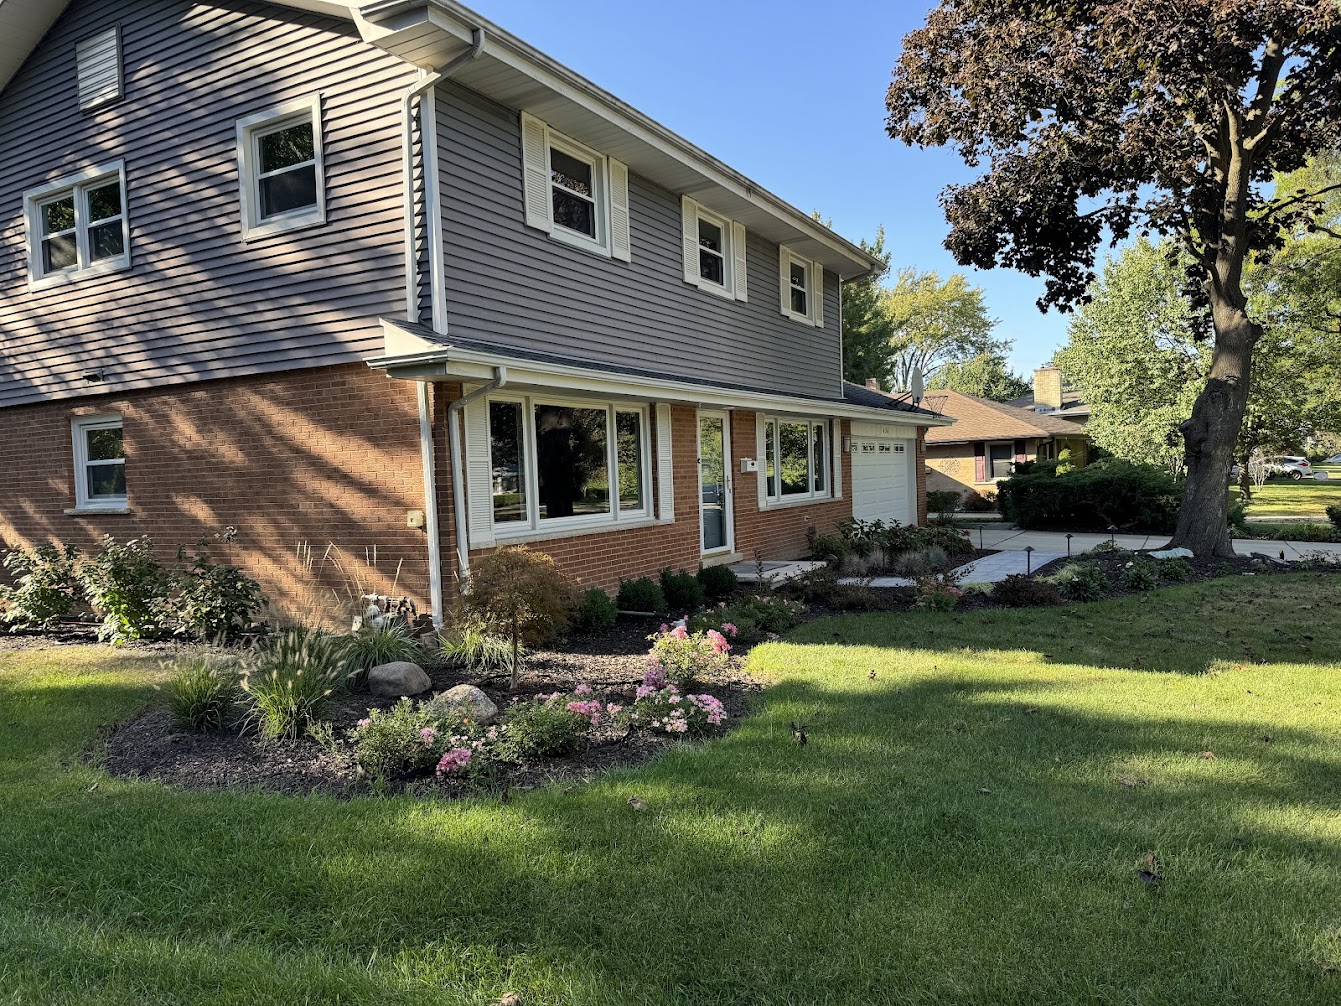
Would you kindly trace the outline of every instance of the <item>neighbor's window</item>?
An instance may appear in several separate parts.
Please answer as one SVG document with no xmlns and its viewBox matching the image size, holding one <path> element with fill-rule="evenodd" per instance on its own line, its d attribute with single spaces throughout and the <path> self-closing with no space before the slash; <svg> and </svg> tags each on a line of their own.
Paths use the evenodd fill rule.
<svg viewBox="0 0 1341 1006">
<path fill-rule="evenodd" d="M 313 99 L 288 104 L 238 121 L 238 140 L 244 238 L 325 222 L 325 208 L 320 103 Z"/>
<path fill-rule="evenodd" d="M 828 495 L 829 435 L 828 424 L 823 421 L 771 419 L 765 424 L 765 473 L 767 498 L 775 502 L 788 500 L 821 498 Z"/>
<path fill-rule="evenodd" d="M 792 261 L 789 266 L 790 298 L 791 310 L 792 314 L 809 317 L 809 293 L 808 268 L 800 262 Z"/>
<path fill-rule="evenodd" d="M 780 247 L 781 312 L 793 320 L 817 327 L 824 327 L 823 281 L 824 269 L 820 262 L 803 258 L 784 245 Z"/>
<path fill-rule="evenodd" d="M 598 238 L 597 180 L 599 164 L 595 157 L 581 155 L 558 146 L 550 146 L 550 159 L 551 199 L 554 225 L 595 242 Z"/>
<path fill-rule="evenodd" d="M 118 416 L 100 416 L 77 419 L 73 423 L 76 491 L 76 503 L 79 508 L 124 508 L 127 502 L 126 477 L 122 419 Z"/>
<path fill-rule="evenodd" d="M 129 236 L 125 202 L 124 166 L 119 164 L 92 169 L 24 194 L 29 238 L 30 280 L 35 283 L 64 281 L 88 273 L 97 273 L 128 267 Z"/>
<path fill-rule="evenodd" d="M 557 522 L 598 523 L 648 515 L 649 459 L 646 410 L 605 404 L 564 403 L 533 399 L 496 399 L 489 403 L 494 522 L 502 531 L 536 529 Z"/>
<path fill-rule="evenodd" d="M 1008 478 L 1012 473 L 1014 461 L 1014 449 L 1012 444 L 990 444 L 989 449 L 989 479 Z"/>
<path fill-rule="evenodd" d="M 700 215 L 698 221 L 699 249 L 699 270 L 701 279 L 717 286 L 727 288 L 727 230 L 721 223 Z"/>
</svg>

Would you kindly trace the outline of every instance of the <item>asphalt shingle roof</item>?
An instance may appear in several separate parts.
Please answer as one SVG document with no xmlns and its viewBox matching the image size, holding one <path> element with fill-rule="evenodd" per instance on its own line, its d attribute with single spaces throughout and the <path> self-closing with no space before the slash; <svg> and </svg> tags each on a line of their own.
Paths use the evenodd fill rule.
<svg viewBox="0 0 1341 1006">
<path fill-rule="evenodd" d="M 1087 436 L 1079 425 L 1048 415 L 948 390 L 929 391 L 925 403 L 933 409 L 957 420 L 953 426 L 929 428 L 926 438 L 928 443 L 957 443 L 971 441 L 1017 439 L 1060 436 L 1081 437 Z"/>
</svg>

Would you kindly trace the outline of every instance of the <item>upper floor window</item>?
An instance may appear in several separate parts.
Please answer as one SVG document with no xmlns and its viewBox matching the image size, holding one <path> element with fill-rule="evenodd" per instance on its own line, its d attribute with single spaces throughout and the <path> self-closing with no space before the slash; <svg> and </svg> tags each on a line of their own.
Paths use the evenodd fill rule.
<svg viewBox="0 0 1341 1006">
<path fill-rule="evenodd" d="M 526 223 L 557 239 L 601 255 L 627 261 L 631 260 L 627 167 L 549 129 L 546 124 L 523 112 L 521 122 Z"/>
<path fill-rule="evenodd" d="M 40 286 L 67 281 L 88 274 L 129 267 L 129 233 L 126 209 L 124 164 L 117 163 L 93 168 L 25 193 L 24 200 L 29 243 L 30 284 Z"/>
<path fill-rule="evenodd" d="M 243 238 L 248 239 L 325 222 L 325 201 L 320 99 L 314 98 L 290 103 L 240 120 L 237 125 L 239 168 L 242 193 Z"/>
<path fill-rule="evenodd" d="M 125 457 L 122 420 L 120 416 L 94 416 L 77 418 L 73 424 L 76 502 L 79 509 L 123 509 L 127 504 Z"/>
<path fill-rule="evenodd" d="M 120 100 L 123 95 L 123 82 L 120 33 L 117 25 L 83 39 L 76 44 L 76 69 L 79 105 L 82 110 L 90 111 Z"/>
<path fill-rule="evenodd" d="M 745 228 L 740 224 L 726 219 L 707 210 L 690 197 L 682 197 L 682 216 L 685 281 L 717 295 L 742 301 L 747 300 L 747 268 Z"/>
<path fill-rule="evenodd" d="M 819 327 L 824 325 L 824 296 L 823 267 L 819 262 L 805 259 L 784 246 L 780 248 L 780 261 L 781 313 L 796 321 Z"/>
<path fill-rule="evenodd" d="M 768 501 L 775 503 L 798 500 L 829 497 L 829 468 L 831 462 L 829 448 L 829 424 L 821 420 L 778 419 L 766 419 L 763 430 L 765 494 Z"/>
</svg>

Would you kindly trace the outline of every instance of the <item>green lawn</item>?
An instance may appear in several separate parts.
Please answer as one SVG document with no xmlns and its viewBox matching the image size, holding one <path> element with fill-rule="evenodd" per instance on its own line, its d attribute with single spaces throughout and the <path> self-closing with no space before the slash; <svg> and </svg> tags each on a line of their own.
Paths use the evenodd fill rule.
<svg viewBox="0 0 1341 1006">
<path fill-rule="evenodd" d="M 754 669 L 776 679 L 755 715 L 724 739 L 585 786 L 461 804 L 184 792 L 108 778 L 79 758 L 103 724 L 126 715 L 150 697 L 157 665 L 91 648 L 0 654 L 0 1004 L 487 1004 L 514 988 L 526 1004 L 1128 1003 L 1132 1004 L 1337 1003 L 1341 982 L 1341 576 L 1299 575 L 1233 579 L 1092 606 L 1042 610 L 854 616 L 815 622 L 753 654 Z M 1153 852 L 1163 881 L 1151 887 L 1137 873 Z M 808 746 L 794 743 L 790 723 L 807 727 Z"/>
<path fill-rule="evenodd" d="M 1286 479 L 1271 479 L 1259 488 L 1255 486 L 1248 512 L 1250 518 L 1279 518 L 1284 517 L 1307 518 L 1326 523 L 1325 507 L 1329 505 L 1341 504 L 1341 468 L 1320 467 L 1316 470 L 1328 472 L 1330 479 L 1322 482 L 1306 479 L 1296 482 Z M 1238 488 L 1233 486 L 1230 499 L 1238 500 Z"/>
</svg>

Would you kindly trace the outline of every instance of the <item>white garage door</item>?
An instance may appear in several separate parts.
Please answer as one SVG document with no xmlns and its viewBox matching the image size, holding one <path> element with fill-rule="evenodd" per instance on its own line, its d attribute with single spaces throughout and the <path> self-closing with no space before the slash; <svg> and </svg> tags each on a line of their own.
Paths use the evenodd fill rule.
<svg viewBox="0 0 1341 1006">
<path fill-rule="evenodd" d="M 916 516 L 911 507 L 910 462 L 912 455 L 912 441 L 868 436 L 853 436 L 853 451 L 848 455 L 851 460 L 853 507 L 854 517 L 864 520 L 896 521 L 902 524 L 916 524 Z"/>
</svg>

